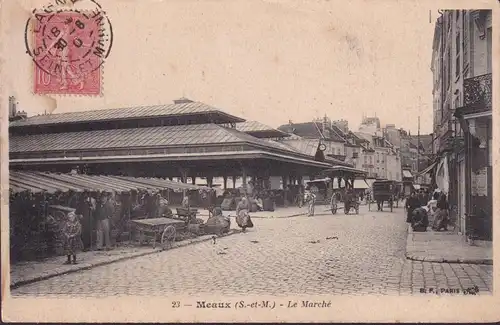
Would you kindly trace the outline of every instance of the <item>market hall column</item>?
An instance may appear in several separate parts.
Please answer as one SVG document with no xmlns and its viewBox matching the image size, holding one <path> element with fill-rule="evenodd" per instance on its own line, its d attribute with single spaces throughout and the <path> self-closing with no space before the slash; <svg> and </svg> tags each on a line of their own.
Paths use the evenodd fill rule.
<svg viewBox="0 0 500 325">
<path fill-rule="evenodd" d="M 228 177 L 229 176 L 225 175 L 223 177 L 223 186 L 224 190 L 227 190 L 227 185 Z"/>
<path fill-rule="evenodd" d="M 179 171 L 181 175 L 181 182 L 183 183 L 187 183 L 187 177 L 189 170 L 185 168 L 179 168 Z M 183 193 L 183 200 L 186 195 L 186 191 L 184 188 Z"/>
<path fill-rule="evenodd" d="M 241 167 L 242 173 L 242 184 L 244 195 L 246 196 L 248 195 L 248 191 L 247 193 L 248 188 L 247 183 L 248 171 L 246 167 L 242 165 L 242 169 Z"/>
<path fill-rule="evenodd" d="M 282 179 L 283 192 L 284 198 L 284 207 L 288 207 L 289 204 L 288 199 L 288 176 L 284 175 L 283 174 Z"/>
</svg>

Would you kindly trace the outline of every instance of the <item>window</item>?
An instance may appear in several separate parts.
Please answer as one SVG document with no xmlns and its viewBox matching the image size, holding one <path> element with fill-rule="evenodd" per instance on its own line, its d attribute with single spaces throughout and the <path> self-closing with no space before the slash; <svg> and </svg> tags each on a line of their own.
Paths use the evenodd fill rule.
<svg viewBox="0 0 500 325">
<path fill-rule="evenodd" d="M 457 30 L 455 47 L 456 49 L 456 55 L 455 59 L 456 61 L 455 74 L 455 78 L 458 78 L 460 75 L 461 70 L 460 69 L 460 43 L 461 45 L 460 38 L 460 32 L 461 31 Z"/>
<path fill-rule="evenodd" d="M 463 37 L 462 45 L 463 51 L 463 60 L 464 78 L 468 78 L 468 73 L 467 69 L 469 65 L 469 23 L 467 11 L 464 11 L 463 15 L 462 15 Z"/>
<path fill-rule="evenodd" d="M 357 152 L 353 152 L 353 158 L 358 158 L 358 153 Z"/>
</svg>

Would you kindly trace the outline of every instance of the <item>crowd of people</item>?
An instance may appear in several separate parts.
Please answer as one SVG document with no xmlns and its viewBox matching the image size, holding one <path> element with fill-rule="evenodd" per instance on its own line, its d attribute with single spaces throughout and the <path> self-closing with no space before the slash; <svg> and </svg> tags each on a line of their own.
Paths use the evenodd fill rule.
<svg viewBox="0 0 500 325">
<path fill-rule="evenodd" d="M 11 239 L 11 255 L 14 259 L 39 258 L 60 254 L 62 247 L 68 258 L 67 263 L 76 263 L 76 252 L 82 250 L 86 251 L 95 248 L 99 250 L 107 250 L 112 249 L 113 243 L 120 241 L 122 234 L 128 230 L 128 221 L 133 219 L 152 218 L 163 216 L 167 217 L 172 215 L 172 211 L 169 207 L 167 191 L 159 191 L 154 193 L 145 191 L 133 191 L 120 193 L 91 191 L 79 192 L 70 192 L 46 193 L 33 193 L 29 192 L 11 193 L 9 202 Z M 170 197 L 178 201 L 182 198 L 183 193 L 170 193 Z M 181 205 L 189 207 L 189 195 L 185 195 Z M 61 213 L 68 217 L 58 217 L 57 207 L 66 208 Z M 20 257 L 28 253 L 28 257 Z"/>
<path fill-rule="evenodd" d="M 449 223 L 449 205 L 446 194 L 438 189 L 436 189 L 432 192 L 427 190 L 413 191 L 407 199 L 405 205 L 407 216 L 406 222 L 410 223 L 414 231 L 421 232 L 426 232 L 429 226 L 435 231 L 446 231 Z"/>
</svg>

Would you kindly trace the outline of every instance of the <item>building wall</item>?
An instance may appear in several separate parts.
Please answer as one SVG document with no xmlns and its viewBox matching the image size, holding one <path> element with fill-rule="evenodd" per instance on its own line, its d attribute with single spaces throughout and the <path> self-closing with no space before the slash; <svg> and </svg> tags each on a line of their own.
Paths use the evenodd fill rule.
<svg viewBox="0 0 500 325">
<path fill-rule="evenodd" d="M 476 193 L 466 193 L 464 185 L 468 178 L 463 155 L 451 152 L 442 153 L 448 137 L 460 137 L 465 134 L 460 127 L 457 119 L 452 116 L 453 111 L 464 105 L 464 91 L 463 84 L 465 79 L 489 73 L 492 71 L 491 54 L 492 39 L 491 26 L 492 20 L 491 11 L 468 10 L 451 10 L 445 11 L 441 19 L 442 25 L 437 24 L 433 48 L 433 59 L 431 63 L 434 84 L 433 88 L 434 132 L 435 138 L 432 152 L 447 156 L 450 162 L 450 172 L 449 197 L 452 208 L 456 213 L 455 219 L 460 231 L 465 232 L 465 220 L 464 215 L 466 211 L 465 200 L 466 196 L 471 196 L 472 205 L 486 207 L 491 206 L 491 193 L 490 168 L 483 156 L 490 155 L 488 135 L 484 137 L 483 149 L 473 150 L 473 169 L 478 168 L 480 172 L 471 172 L 471 183 L 479 189 Z M 478 129 L 487 130 L 490 122 L 484 122 Z M 479 191 L 483 195 L 477 195 Z"/>
</svg>

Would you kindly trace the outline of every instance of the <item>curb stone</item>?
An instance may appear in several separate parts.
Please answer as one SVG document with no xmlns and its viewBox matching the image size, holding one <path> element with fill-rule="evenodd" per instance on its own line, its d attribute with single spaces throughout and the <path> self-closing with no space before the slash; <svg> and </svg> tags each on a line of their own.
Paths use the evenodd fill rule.
<svg viewBox="0 0 500 325">
<path fill-rule="evenodd" d="M 408 252 L 408 248 L 413 246 L 413 231 L 409 225 L 408 228 L 408 232 L 406 248 L 405 257 L 410 260 L 428 262 L 440 263 L 461 264 L 468 264 L 489 265 L 493 265 L 493 259 L 478 259 L 456 258 L 447 258 L 431 256 L 423 256 Z"/>
<path fill-rule="evenodd" d="M 20 280 L 10 284 L 10 290 L 15 289 L 25 285 L 49 279 L 50 278 L 58 276 L 77 272 L 94 268 L 100 266 L 108 265 L 113 263 L 127 260 L 139 257 L 165 252 L 174 249 L 184 247 L 189 245 L 203 242 L 211 240 L 214 235 L 210 234 L 192 239 L 174 243 L 172 247 L 166 250 L 156 249 L 152 249 L 148 251 L 136 253 L 133 253 L 129 255 L 95 263 L 83 263 L 74 268 L 69 269 L 48 271 L 44 272 L 40 275 Z M 223 238 L 234 234 L 241 233 L 241 231 L 236 229 L 231 229 L 228 233 L 218 237 L 219 238 Z"/>
</svg>

